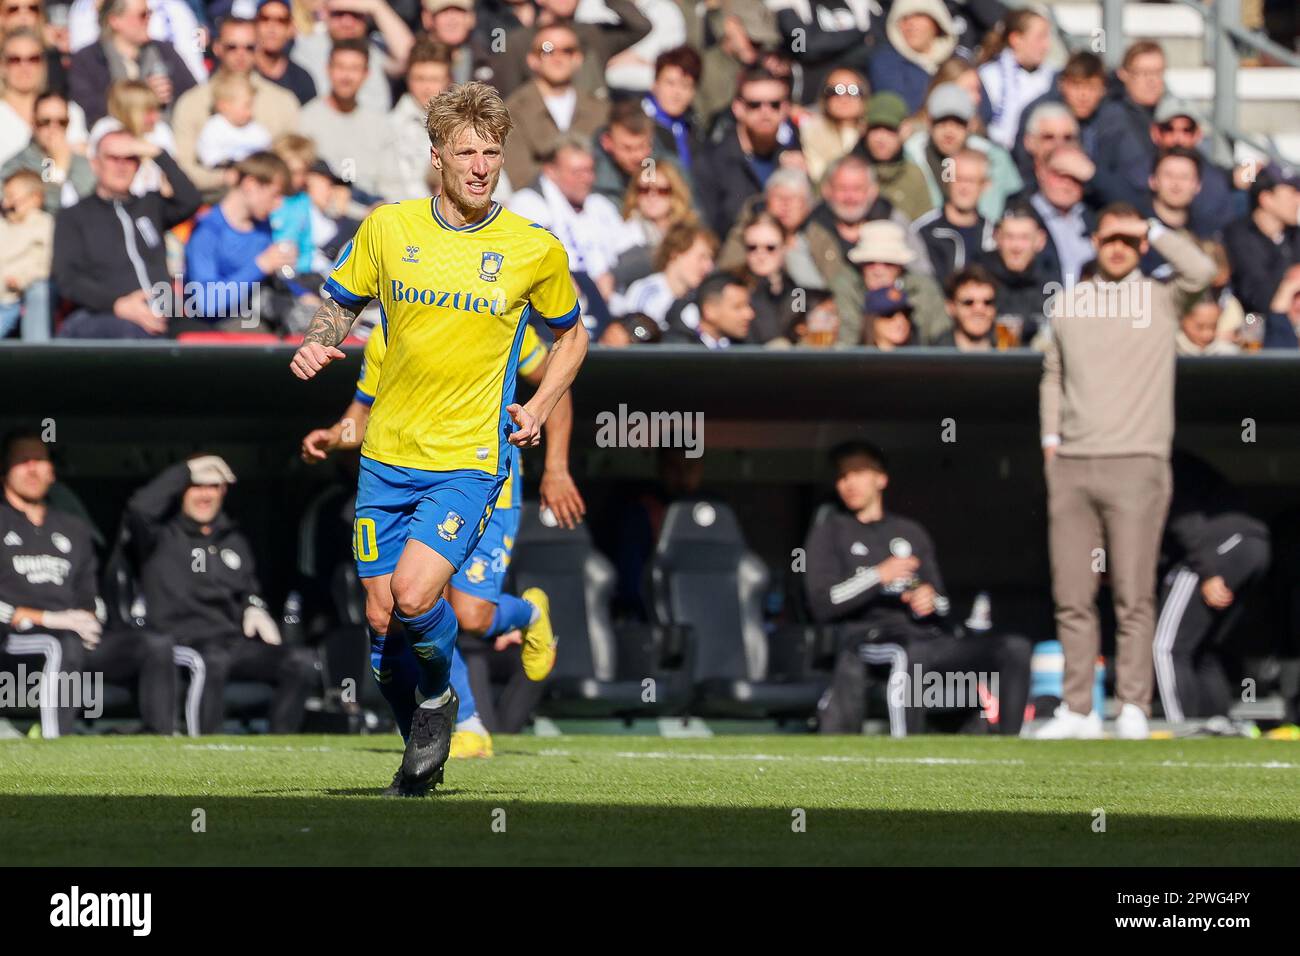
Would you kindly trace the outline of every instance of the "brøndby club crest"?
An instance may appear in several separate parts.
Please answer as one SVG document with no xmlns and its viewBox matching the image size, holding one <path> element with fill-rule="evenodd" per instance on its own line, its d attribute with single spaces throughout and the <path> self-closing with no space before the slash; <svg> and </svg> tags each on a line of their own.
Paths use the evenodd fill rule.
<svg viewBox="0 0 1300 956">
<path fill-rule="evenodd" d="M 448 541 L 454 540 L 465 523 L 464 519 L 460 515 L 453 511 L 449 511 L 446 516 L 437 527 L 437 531 L 440 537 Z"/>
<path fill-rule="evenodd" d="M 495 282 L 503 263 L 503 254 L 488 251 L 482 254 L 479 276 L 483 281 Z"/>
</svg>

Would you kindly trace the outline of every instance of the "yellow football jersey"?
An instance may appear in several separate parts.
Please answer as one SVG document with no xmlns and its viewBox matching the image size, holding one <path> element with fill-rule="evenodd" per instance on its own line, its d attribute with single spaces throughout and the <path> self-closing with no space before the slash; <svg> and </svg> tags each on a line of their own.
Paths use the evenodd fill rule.
<svg viewBox="0 0 1300 956">
<path fill-rule="evenodd" d="M 373 405 L 377 393 L 381 370 L 387 350 L 385 330 L 381 325 L 373 330 L 366 344 L 355 394 L 356 400 L 368 406 Z M 545 361 L 546 349 L 536 332 L 529 323 L 525 328 L 517 374 L 526 376 L 536 370 Z M 523 476 L 518 448 L 511 448 L 513 453 L 510 474 L 503 486 L 495 507 L 503 509 L 515 507 L 514 492 L 517 480 Z"/>
<path fill-rule="evenodd" d="M 504 475 L 510 467 L 507 438 L 514 426 L 504 408 L 511 403 L 530 314 L 557 330 L 568 329 L 579 320 L 579 309 L 563 245 L 545 229 L 495 204 L 484 221 L 454 228 L 439 214 L 435 198 L 388 203 L 369 214 L 353 239 L 345 245 L 324 288 L 329 296 L 356 311 L 377 297 L 386 352 L 361 453 L 384 464 L 436 471 L 469 469 Z"/>
</svg>

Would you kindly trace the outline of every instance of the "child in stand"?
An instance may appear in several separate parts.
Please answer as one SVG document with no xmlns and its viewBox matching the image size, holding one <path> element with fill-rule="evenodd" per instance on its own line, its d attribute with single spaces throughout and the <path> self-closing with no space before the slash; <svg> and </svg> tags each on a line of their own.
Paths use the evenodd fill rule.
<svg viewBox="0 0 1300 956">
<path fill-rule="evenodd" d="M 49 278 L 51 269 L 54 221 L 52 216 L 43 210 L 44 184 L 36 172 L 24 169 L 11 173 L 3 183 L 3 217 L 0 221 L 0 339 L 4 339 L 21 321 L 21 338 L 25 341 L 47 341 L 51 334 Z"/>
<path fill-rule="evenodd" d="M 253 120 L 253 100 L 256 90 L 246 75 L 220 71 L 212 81 L 214 115 L 207 120 L 200 131 L 196 144 L 197 157 L 202 166 L 216 168 L 234 164 L 257 152 L 270 149 L 272 139 L 266 128 Z"/>
</svg>

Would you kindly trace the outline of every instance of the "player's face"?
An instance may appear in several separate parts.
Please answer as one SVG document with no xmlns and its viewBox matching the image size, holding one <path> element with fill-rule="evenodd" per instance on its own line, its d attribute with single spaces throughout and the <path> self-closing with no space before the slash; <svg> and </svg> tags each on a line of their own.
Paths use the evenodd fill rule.
<svg viewBox="0 0 1300 956">
<path fill-rule="evenodd" d="M 887 476 L 875 469 L 865 456 L 851 454 L 839 463 L 835 486 L 837 494 L 847 509 L 856 513 L 875 505 L 887 483 Z"/>
<path fill-rule="evenodd" d="M 226 485 L 192 485 L 187 488 L 182 497 L 182 513 L 197 523 L 203 525 L 211 523 L 220 512 L 226 491 Z"/>
<path fill-rule="evenodd" d="M 500 143 L 485 138 L 471 126 L 466 126 L 453 137 L 451 142 L 433 153 L 433 163 L 442 172 L 442 188 L 452 203 L 465 212 L 480 212 L 489 206 L 500 175 L 503 162 L 503 151 Z"/>
<path fill-rule="evenodd" d="M 5 489 L 23 501 L 33 503 L 43 501 L 55 479 L 54 467 L 45 444 L 37 438 L 23 438 L 14 443 L 9 455 L 5 480 Z"/>
</svg>

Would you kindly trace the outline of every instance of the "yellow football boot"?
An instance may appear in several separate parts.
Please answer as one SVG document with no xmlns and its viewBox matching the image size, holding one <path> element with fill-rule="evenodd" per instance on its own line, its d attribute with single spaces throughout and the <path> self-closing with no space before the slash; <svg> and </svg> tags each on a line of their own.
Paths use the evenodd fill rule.
<svg viewBox="0 0 1300 956">
<path fill-rule="evenodd" d="M 553 632 L 549 612 L 549 598 L 539 587 L 526 589 L 520 597 L 538 609 L 538 618 L 523 631 L 522 663 L 525 674 L 532 681 L 543 681 L 552 670 L 556 659 L 557 640 Z"/>
</svg>

